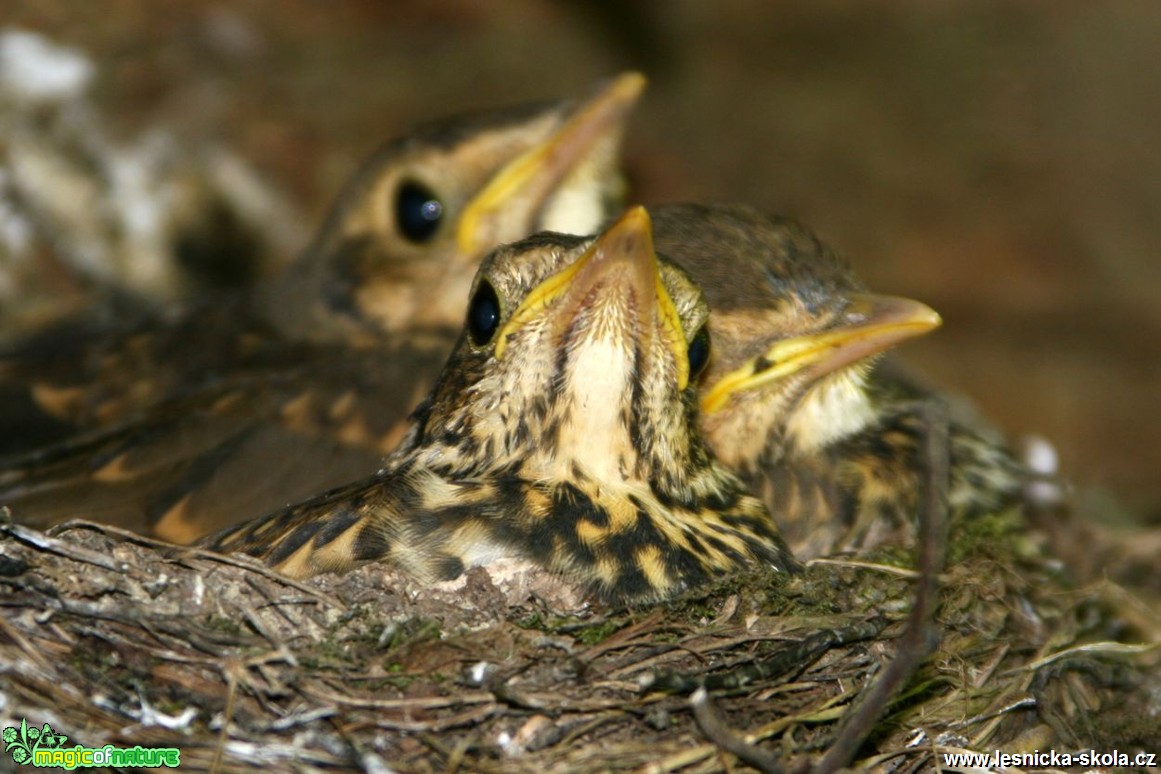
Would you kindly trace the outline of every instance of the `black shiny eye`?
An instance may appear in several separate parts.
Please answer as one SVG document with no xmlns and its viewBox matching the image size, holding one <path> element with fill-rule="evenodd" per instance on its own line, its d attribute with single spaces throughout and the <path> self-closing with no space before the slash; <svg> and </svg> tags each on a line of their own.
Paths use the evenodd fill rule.
<svg viewBox="0 0 1161 774">
<path fill-rule="evenodd" d="M 710 340 L 707 328 L 703 326 L 690 342 L 688 350 L 689 378 L 691 382 L 695 380 L 705 368 L 708 363 L 710 352 Z"/>
<path fill-rule="evenodd" d="M 490 283 L 483 281 L 477 289 L 470 302 L 467 323 L 469 334 L 472 340 L 477 346 L 481 346 L 489 342 L 495 334 L 499 326 L 501 313 L 499 300 L 495 291 Z"/>
<path fill-rule="evenodd" d="M 397 227 L 402 235 L 411 242 L 422 243 L 431 239 L 438 229 L 444 213 L 443 205 L 432 191 L 416 182 L 409 181 L 403 183 L 397 191 L 395 206 Z"/>
</svg>

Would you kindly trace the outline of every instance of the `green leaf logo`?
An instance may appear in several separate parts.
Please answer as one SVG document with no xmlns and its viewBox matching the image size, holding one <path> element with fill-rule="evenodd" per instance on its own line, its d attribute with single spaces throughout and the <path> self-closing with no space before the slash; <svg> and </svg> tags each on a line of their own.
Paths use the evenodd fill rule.
<svg viewBox="0 0 1161 774">
<path fill-rule="evenodd" d="M 32 762 L 34 752 L 38 749 L 56 749 L 63 746 L 69 737 L 56 733 L 49 724 L 45 723 L 42 728 L 29 727 L 26 719 L 22 719 L 20 727 L 7 727 L 0 732 L 0 736 L 5 746 L 5 750 L 10 756 L 14 762 L 21 764 Z"/>
</svg>

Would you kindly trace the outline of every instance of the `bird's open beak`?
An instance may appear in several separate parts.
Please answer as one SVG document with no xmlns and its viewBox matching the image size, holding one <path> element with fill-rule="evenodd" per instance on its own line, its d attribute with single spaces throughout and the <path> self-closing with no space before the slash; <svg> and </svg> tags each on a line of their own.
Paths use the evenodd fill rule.
<svg viewBox="0 0 1161 774">
<path fill-rule="evenodd" d="M 530 292 L 512 315 L 498 337 L 495 355 L 501 357 L 510 334 L 540 315 L 548 307 L 558 307 L 551 312 L 565 322 L 575 315 L 579 304 L 588 302 L 597 287 L 631 293 L 635 301 L 633 307 L 637 315 L 636 336 L 658 329 L 674 356 L 679 390 L 684 390 L 689 379 L 688 348 L 677 309 L 664 285 L 653 243 L 651 219 L 644 207 L 638 206 L 630 209 L 609 227 L 569 266 L 548 278 Z M 655 310 L 659 324 L 655 329 L 651 321 Z"/>
<path fill-rule="evenodd" d="M 764 353 L 724 376 L 706 391 L 701 402 L 701 412 L 708 414 L 723 408 L 732 396 L 742 391 L 755 389 L 794 376 L 802 376 L 814 380 L 881 352 L 903 341 L 930 332 L 942 323 L 940 316 L 927 305 L 909 299 L 882 295 L 860 294 L 852 297 L 852 301 L 839 321 L 827 329 L 806 335 L 780 340 Z"/>
<path fill-rule="evenodd" d="M 645 77 L 638 73 L 626 73 L 617 77 L 594 96 L 578 105 L 564 122 L 549 137 L 503 167 L 465 208 L 457 227 L 457 244 L 462 254 L 471 255 L 505 240 L 500 220 L 515 213 L 534 213 L 551 197 L 568 177 L 582 167 L 598 149 L 618 144 L 628 116 L 645 85 Z"/>
</svg>

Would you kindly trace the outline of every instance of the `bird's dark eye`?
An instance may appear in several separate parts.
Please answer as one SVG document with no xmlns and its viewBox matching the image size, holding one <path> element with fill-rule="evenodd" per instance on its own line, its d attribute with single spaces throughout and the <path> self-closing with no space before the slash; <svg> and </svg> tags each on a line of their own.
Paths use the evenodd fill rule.
<svg viewBox="0 0 1161 774">
<path fill-rule="evenodd" d="M 490 283 L 483 281 L 477 289 L 470 302 L 467 322 L 469 334 L 472 340 L 477 346 L 481 346 L 489 342 L 495 334 L 499 326 L 501 313 L 499 300 L 495 291 Z"/>
<path fill-rule="evenodd" d="M 703 326 L 693 338 L 690 343 L 688 348 L 689 378 L 691 382 L 697 379 L 708 363 L 710 351 L 710 340 L 707 328 Z"/>
<path fill-rule="evenodd" d="M 407 180 L 397 189 L 395 206 L 397 227 L 404 237 L 413 243 L 424 243 L 431 239 L 438 229 L 444 214 L 444 206 L 432 191 L 419 183 Z"/>
</svg>

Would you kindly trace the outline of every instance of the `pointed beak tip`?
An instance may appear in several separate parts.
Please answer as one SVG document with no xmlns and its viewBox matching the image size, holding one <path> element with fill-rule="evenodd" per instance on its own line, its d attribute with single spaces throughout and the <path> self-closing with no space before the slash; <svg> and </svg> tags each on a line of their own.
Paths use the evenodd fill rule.
<svg viewBox="0 0 1161 774">
<path fill-rule="evenodd" d="M 461 254 L 475 254 L 493 235 L 487 233 L 487 222 L 521 196 L 540 206 L 571 171 L 581 165 L 603 138 L 618 136 L 646 84 L 645 75 L 630 70 L 617 76 L 594 95 L 573 105 L 560 119 L 562 123 L 551 134 L 505 164 L 465 207 L 457 229 L 457 245 Z"/>
<path fill-rule="evenodd" d="M 629 71 L 620 74 L 614 78 L 612 83 L 606 90 L 609 94 L 622 101 L 632 103 L 636 101 L 644 90 L 647 84 L 647 79 L 645 75 L 636 71 Z"/>
<path fill-rule="evenodd" d="M 887 327 L 901 329 L 912 329 L 918 332 L 926 332 L 942 326 L 942 317 L 931 307 L 921 302 L 909 298 L 870 294 L 860 294 L 852 297 L 853 303 L 850 310 L 853 315 L 850 319 L 850 323 L 860 326 L 871 323 L 876 327 Z"/>
<path fill-rule="evenodd" d="M 620 227 L 623 225 L 628 228 L 651 235 L 652 227 L 650 216 L 645 206 L 641 205 L 634 205 L 626 210 L 626 211 L 618 220 L 614 227 Z"/>
<path fill-rule="evenodd" d="M 600 241 L 605 244 L 612 245 L 615 252 L 640 260 L 645 259 L 651 264 L 657 262 L 653 245 L 651 219 L 645 207 L 639 205 L 630 208 L 607 229 Z"/>
<path fill-rule="evenodd" d="M 924 332 L 933 330 L 940 327 L 943 323 L 941 315 L 933 309 L 925 304 L 916 301 L 916 308 L 910 324 Z"/>
</svg>

